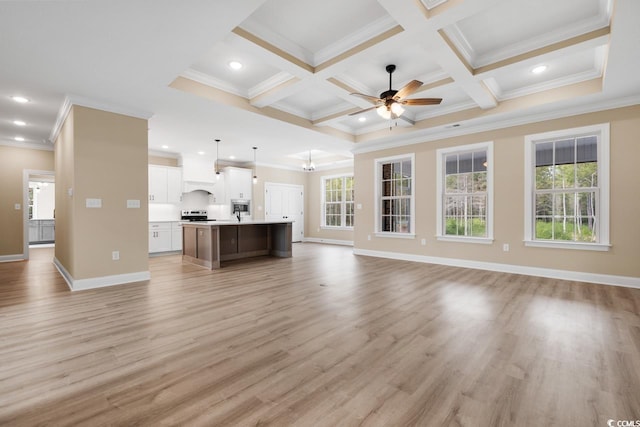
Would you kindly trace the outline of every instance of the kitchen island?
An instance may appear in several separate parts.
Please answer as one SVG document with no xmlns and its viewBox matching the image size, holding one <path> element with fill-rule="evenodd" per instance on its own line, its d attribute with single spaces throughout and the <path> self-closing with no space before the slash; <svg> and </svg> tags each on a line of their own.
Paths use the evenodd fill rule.
<svg viewBox="0 0 640 427">
<path fill-rule="evenodd" d="M 213 269 L 220 268 L 220 262 L 251 257 L 269 255 L 277 257 L 292 257 L 292 220 L 269 221 L 265 220 L 244 220 L 240 222 L 233 220 L 225 220 L 223 221 L 188 222 L 182 223 L 183 237 L 183 261 Z"/>
</svg>

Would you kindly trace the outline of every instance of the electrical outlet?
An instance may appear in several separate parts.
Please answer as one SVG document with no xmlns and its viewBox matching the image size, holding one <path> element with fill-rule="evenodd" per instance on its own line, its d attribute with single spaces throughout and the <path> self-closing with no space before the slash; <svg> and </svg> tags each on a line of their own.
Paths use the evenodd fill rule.
<svg viewBox="0 0 640 427">
<path fill-rule="evenodd" d="M 508 243 L 504 243 L 506 244 L 503 244 L 503 251 L 505 252 L 509 252 L 510 248 L 510 247 Z"/>
<path fill-rule="evenodd" d="M 371 236 L 369 233 L 368 238 L 369 242 L 371 240 Z"/>
<path fill-rule="evenodd" d="M 21 210 L 21 204 L 17 203 L 14 205 L 14 209 L 17 210 Z"/>
<path fill-rule="evenodd" d="M 120 256 L 119 251 L 112 251 L 112 260 L 119 260 L 120 258 Z"/>
<path fill-rule="evenodd" d="M 421 245 L 425 246 L 426 244 L 426 240 L 427 239 L 423 238 L 421 240 Z"/>
</svg>

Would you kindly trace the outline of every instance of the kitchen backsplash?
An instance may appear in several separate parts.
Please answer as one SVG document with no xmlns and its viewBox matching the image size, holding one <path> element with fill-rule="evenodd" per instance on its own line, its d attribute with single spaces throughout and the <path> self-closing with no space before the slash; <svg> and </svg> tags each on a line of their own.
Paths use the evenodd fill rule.
<svg viewBox="0 0 640 427">
<path fill-rule="evenodd" d="M 149 203 L 149 221 L 179 221 L 181 217 L 181 210 L 198 210 L 207 209 L 209 219 L 228 219 L 230 216 L 229 205 L 210 204 L 211 200 L 210 196 L 207 192 L 201 191 L 195 191 L 182 194 L 182 204 L 167 204 Z"/>
</svg>

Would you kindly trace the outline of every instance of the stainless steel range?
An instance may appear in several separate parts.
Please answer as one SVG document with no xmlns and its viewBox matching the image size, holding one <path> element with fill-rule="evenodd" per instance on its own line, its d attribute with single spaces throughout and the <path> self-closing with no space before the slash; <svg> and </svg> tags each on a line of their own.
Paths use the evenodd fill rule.
<svg viewBox="0 0 640 427">
<path fill-rule="evenodd" d="M 208 214 L 206 210 L 181 210 L 181 220 L 194 222 L 199 221 L 207 221 Z"/>
</svg>

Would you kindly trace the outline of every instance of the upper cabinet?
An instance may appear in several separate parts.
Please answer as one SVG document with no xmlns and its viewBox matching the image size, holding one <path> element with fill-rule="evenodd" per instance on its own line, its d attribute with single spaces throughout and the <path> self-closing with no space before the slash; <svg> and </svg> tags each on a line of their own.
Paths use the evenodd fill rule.
<svg viewBox="0 0 640 427">
<path fill-rule="evenodd" d="M 185 183 L 189 182 L 202 183 L 208 183 L 212 184 L 216 182 L 215 176 L 214 163 L 206 158 L 189 156 L 182 156 L 183 175 L 183 179 Z"/>
<path fill-rule="evenodd" d="M 232 167 L 226 167 L 224 169 L 226 193 L 226 197 L 228 200 L 237 199 L 245 199 L 249 200 L 252 199 L 252 170 L 248 169 Z"/>
<path fill-rule="evenodd" d="M 181 202 L 182 194 L 182 172 L 181 168 L 164 166 L 148 165 L 149 185 L 149 203 L 165 203 L 176 204 Z"/>
</svg>

